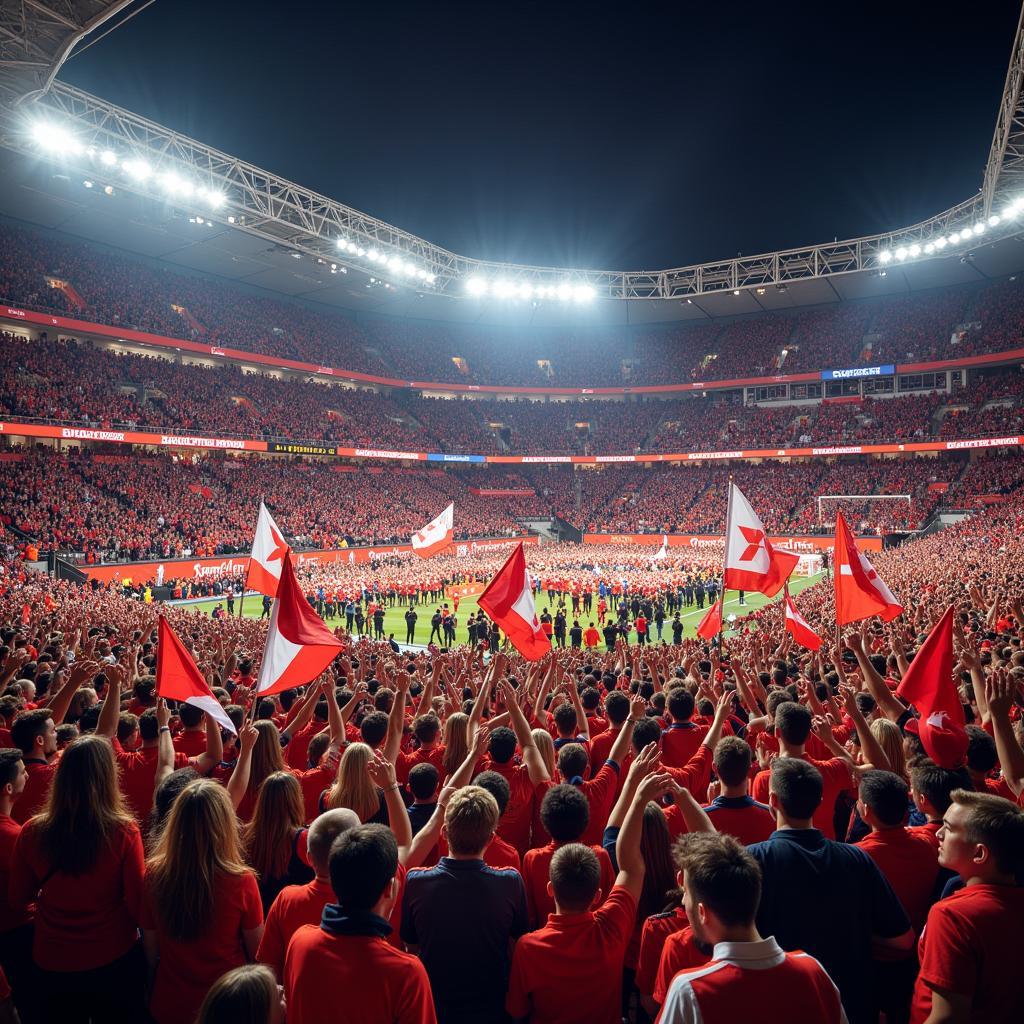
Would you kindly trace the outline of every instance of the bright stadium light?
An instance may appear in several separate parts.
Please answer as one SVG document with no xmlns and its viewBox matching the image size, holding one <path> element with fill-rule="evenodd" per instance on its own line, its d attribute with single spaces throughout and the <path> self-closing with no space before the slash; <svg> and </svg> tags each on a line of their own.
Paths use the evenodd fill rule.
<svg viewBox="0 0 1024 1024">
<path fill-rule="evenodd" d="M 908 253 L 911 258 L 917 258 L 921 253 L 921 246 L 915 243 L 908 248 Z"/>
<path fill-rule="evenodd" d="M 112 150 L 105 150 L 101 153 L 100 158 L 101 162 L 106 166 L 111 167 L 117 163 L 117 156 Z"/>
<path fill-rule="evenodd" d="M 939 236 L 935 241 L 935 245 L 936 249 L 941 250 L 948 244 L 947 239 L 943 236 Z"/>
<path fill-rule="evenodd" d="M 393 270 L 397 270 L 401 268 L 403 262 L 399 256 L 391 256 L 386 262 L 387 266 Z"/>
<path fill-rule="evenodd" d="M 573 293 L 574 300 L 578 302 L 586 302 L 590 301 L 594 298 L 595 294 L 593 287 L 587 284 L 582 284 L 575 287 Z"/>
<path fill-rule="evenodd" d="M 436 275 L 432 272 L 428 272 L 425 280 L 427 284 L 434 284 L 436 279 Z"/>
<path fill-rule="evenodd" d="M 193 192 L 194 188 L 191 184 L 180 177 L 172 170 L 161 175 L 159 182 L 163 189 L 171 195 L 180 195 L 186 197 L 190 196 Z"/>
<path fill-rule="evenodd" d="M 960 240 L 960 236 L 959 232 L 953 231 L 949 236 L 949 242 L 954 245 L 958 244 Z"/>
<path fill-rule="evenodd" d="M 928 242 L 924 247 L 924 254 L 931 254 L 935 251 L 935 246 L 933 242 Z"/>
<path fill-rule="evenodd" d="M 93 188 L 93 181 L 87 179 L 83 181 L 83 186 L 88 189 Z"/>
<path fill-rule="evenodd" d="M 883 250 L 879 255 L 880 262 L 885 263 L 889 263 L 892 259 L 892 252 L 889 250 Z"/>
<path fill-rule="evenodd" d="M 46 122 L 39 122 L 32 127 L 32 136 L 35 141 L 42 149 L 59 154 L 69 153 L 74 154 L 82 153 L 84 147 L 70 131 L 62 126 Z"/>
<path fill-rule="evenodd" d="M 533 296 L 533 288 L 528 282 L 523 282 L 518 287 L 518 294 L 520 298 L 529 299 Z"/>
<path fill-rule="evenodd" d="M 493 286 L 493 291 L 496 297 L 503 299 L 511 298 L 515 292 L 515 286 L 509 281 L 503 279 L 496 282 Z"/>
<path fill-rule="evenodd" d="M 906 248 L 901 247 L 896 249 L 895 256 L 897 260 L 902 261 L 906 259 L 908 254 Z"/>
<path fill-rule="evenodd" d="M 565 301 L 571 298 L 572 294 L 572 286 L 567 282 L 563 282 L 557 286 L 556 293 L 557 297 L 562 300 Z"/>
<path fill-rule="evenodd" d="M 125 161 L 122 165 L 122 169 L 131 177 L 140 182 L 145 182 L 153 173 L 151 166 L 144 160 L 138 159 Z"/>
<path fill-rule="evenodd" d="M 372 248 L 367 252 L 367 258 L 372 262 L 377 262 L 379 255 L 376 249 Z"/>
<path fill-rule="evenodd" d="M 995 227 L 999 224 L 1001 219 L 999 215 L 993 213 L 988 219 L 988 225 L 991 227 Z"/>
<path fill-rule="evenodd" d="M 466 287 L 468 292 L 473 295 L 482 295 L 486 293 L 488 289 L 488 284 L 486 280 L 480 277 L 471 277 L 468 281 Z"/>
<path fill-rule="evenodd" d="M 336 239 L 336 247 L 342 250 L 346 250 L 348 244 L 346 239 L 340 237 Z"/>
<path fill-rule="evenodd" d="M 986 228 L 985 223 L 980 223 L 975 224 L 973 228 L 973 232 L 975 236 L 979 236 L 985 232 Z"/>
</svg>

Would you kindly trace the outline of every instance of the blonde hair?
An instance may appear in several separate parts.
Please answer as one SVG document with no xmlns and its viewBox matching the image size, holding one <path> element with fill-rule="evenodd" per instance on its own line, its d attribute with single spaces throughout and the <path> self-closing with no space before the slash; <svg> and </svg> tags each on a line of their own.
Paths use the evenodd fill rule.
<svg viewBox="0 0 1024 1024">
<path fill-rule="evenodd" d="M 377 814 L 380 808 L 380 799 L 379 792 L 368 775 L 367 767 L 373 756 L 373 752 L 367 744 L 357 742 L 349 745 L 346 749 L 338 767 L 336 779 L 329 791 L 326 809 L 349 808 L 359 816 L 360 821 L 364 823 Z"/>
<path fill-rule="evenodd" d="M 556 779 L 555 751 L 553 739 L 548 731 L 543 729 L 533 729 L 531 734 L 538 749 L 544 761 L 550 778 Z"/>
<path fill-rule="evenodd" d="M 487 846 L 496 831 L 499 818 L 499 808 L 493 795 L 481 787 L 471 785 L 458 790 L 451 797 L 445 811 L 445 826 L 448 844 L 452 853 L 459 855 L 469 855 L 480 854 Z"/>
<path fill-rule="evenodd" d="M 301 788 L 297 779 L 290 772 L 276 772 L 267 777 L 260 789 L 251 822 L 242 829 L 248 862 L 263 880 L 279 878 L 286 874 L 292 853 L 294 833 L 305 825 L 305 812 Z"/>
<path fill-rule="evenodd" d="M 286 767 L 283 757 L 279 731 L 276 725 L 268 720 L 261 720 L 253 723 L 259 734 L 252 750 L 250 771 L 249 792 L 256 793 L 266 778 L 276 772 L 284 771 Z"/>
<path fill-rule="evenodd" d="M 443 736 L 444 753 L 442 757 L 442 767 L 447 775 L 453 775 L 465 760 L 469 751 L 469 742 L 468 729 L 469 717 L 460 711 L 449 716 L 445 724 Z"/>
<path fill-rule="evenodd" d="M 891 771 L 902 778 L 907 779 L 907 770 L 905 753 L 903 743 L 903 735 L 898 725 L 887 719 L 876 719 L 870 725 L 870 731 L 882 748 L 888 758 Z"/>
<path fill-rule="evenodd" d="M 172 806 L 166 825 L 146 866 L 146 879 L 152 893 L 156 916 L 168 934 L 179 941 L 193 939 L 203 934 L 211 920 L 220 883 L 217 877 L 224 874 L 237 876 L 249 872 L 242 856 L 237 819 L 225 788 L 211 780 L 199 779 L 185 787 Z"/>
</svg>

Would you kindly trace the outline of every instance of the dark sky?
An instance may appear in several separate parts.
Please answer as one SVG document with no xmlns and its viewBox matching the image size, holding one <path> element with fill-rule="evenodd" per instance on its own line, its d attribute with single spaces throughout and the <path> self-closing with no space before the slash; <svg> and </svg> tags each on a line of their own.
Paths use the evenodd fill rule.
<svg viewBox="0 0 1024 1024">
<path fill-rule="evenodd" d="M 1021 4 L 984 0 L 957 17 L 933 14 L 922 3 L 634 4 L 405 2 L 159 0 L 132 20 L 67 63 L 60 78 L 467 256 L 548 265 L 640 270 L 666 267 L 896 229 L 960 201 L 980 187 Z"/>
</svg>

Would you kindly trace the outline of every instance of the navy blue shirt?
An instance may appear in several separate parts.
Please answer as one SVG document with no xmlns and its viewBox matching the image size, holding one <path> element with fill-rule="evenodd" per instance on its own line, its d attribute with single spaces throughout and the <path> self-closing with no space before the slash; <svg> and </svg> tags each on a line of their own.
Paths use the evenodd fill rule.
<svg viewBox="0 0 1024 1024">
<path fill-rule="evenodd" d="M 521 875 L 514 869 L 493 869 L 479 860 L 455 860 L 444 856 L 433 869 L 411 871 L 407 876 L 402 909 L 401 938 L 406 944 L 419 945 L 419 954 L 430 979 L 439 1024 L 497 1024 L 506 1020 L 504 1008 L 510 965 L 510 940 L 528 931 L 526 895 Z"/>
<path fill-rule="evenodd" d="M 414 836 L 426 826 L 437 807 L 437 803 L 426 803 L 422 804 L 413 804 L 408 809 L 408 815 Z"/>
<path fill-rule="evenodd" d="M 902 936 L 911 925 L 896 895 L 870 856 L 858 847 L 826 839 L 819 829 L 779 829 L 766 841 L 750 845 L 748 850 L 761 866 L 763 875 L 762 898 L 756 922 L 762 937 L 774 936 L 785 951 L 801 950 L 818 959 L 838 988 L 850 1024 L 864 1024 L 871 1019 L 872 934 L 887 938 Z"/>
</svg>

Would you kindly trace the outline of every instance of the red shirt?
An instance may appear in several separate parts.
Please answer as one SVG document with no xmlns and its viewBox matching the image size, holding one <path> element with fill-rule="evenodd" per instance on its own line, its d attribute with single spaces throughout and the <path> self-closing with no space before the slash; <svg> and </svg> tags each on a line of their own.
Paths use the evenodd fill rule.
<svg viewBox="0 0 1024 1024">
<path fill-rule="evenodd" d="M 8 895 L 12 860 L 16 843 L 22 827 L 9 816 L 0 815 L 0 932 L 5 932 L 23 925 L 32 920 L 34 907 L 15 907 L 10 904 Z"/>
<path fill-rule="evenodd" d="M 664 1003 L 669 987 L 677 974 L 681 971 L 706 964 L 710 958 L 708 952 L 698 946 L 692 930 L 687 921 L 682 928 L 666 936 L 656 970 L 652 994 L 655 1001 L 660 1004 Z"/>
<path fill-rule="evenodd" d="M 58 757 L 48 762 L 35 759 L 23 759 L 28 777 L 24 791 L 15 802 L 12 812 L 13 819 L 19 824 L 24 824 L 41 810 L 47 798 L 57 768 Z"/>
<path fill-rule="evenodd" d="M 149 1008 L 157 1024 L 193 1024 L 207 991 L 222 974 L 247 962 L 247 955 L 242 942 L 242 932 L 257 928 L 263 921 L 262 907 L 255 874 L 248 870 L 239 875 L 220 873 L 214 886 L 214 904 L 209 922 L 203 934 L 184 941 L 170 937 L 159 921 L 151 893 L 147 890 L 143 904 L 140 924 L 145 931 L 156 931 L 159 950 L 159 961 Z"/>
<path fill-rule="evenodd" d="M 315 879 L 307 884 L 287 886 L 278 895 L 271 906 L 266 918 L 264 931 L 257 953 L 257 961 L 266 964 L 272 968 L 279 980 L 283 977 L 285 956 L 290 940 L 299 929 L 306 925 L 319 925 L 324 906 L 335 902 L 335 895 L 329 881 Z"/>
<path fill-rule="evenodd" d="M 114 751 L 119 770 L 120 787 L 131 812 L 139 823 L 145 822 L 153 806 L 157 765 L 159 753 L 157 746 L 146 747 L 130 752 L 125 751 L 115 742 Z M 191 765 L 195 768 L 196 760 L 176 751 L 174 758 L 174 770 Z"/>
<path fill-rule="evenodd" d="M 869 854 L 891 886 L 911 921 L 915 934 L 919 934 L 925 923 L 939 871 L 936 849 L 928 838 L 901 827 L 871 833 L 856 844 Z"/>
<path fill-rule="evenodd" d="M 206 731 L 200 730 L 183 731 L 174 738 L 173 743 L 175 751 L 188 757 L 197 757 L 205 752 L 207 741 Z"/>
<path fill-rule="evenodd" d="M 144 857 L 141 835 L 135 822 L 115 832 L 108 847 L 100 852 L 94 865 L 86 872 L 74 876 L 54 870 L 42 850 L 37 825 L 29 822 L 22 830 L 16 842 L 11 863 L 10 900 L 13 907 L 27 907 L 36 903 L 33 955 L 38 967 L 53 971 L 84 971 L 106 965 L 125 955 L 137 942 L 137 923 L 141 899 Z"/>
<path fill-rule="evenodd" d="M 816 1024 L 838 1024 L 845 1020 L 838 991 L 827 973 L 813 957 L 800 952 L 783 952 L 770 937 L 760 942 L 716 944 L 714 959 L 702 967 L 696 967 L 678 974 L 668 990 L 659 1021 L 663 1024 L 672 1024 L 699 1019 L 705 1024 L 731 1024 L 751 1017 L 753 1007 L 758 1024 L 791 1024 L 796 1021 L 812 1021 Z"/>
<path fill-rule="evenodd" d="M 720 796 L 704 809 L 718 832 L 732 835 L 745 845 L 749 845 L 766 840 L 776 830 L 776 817 L 769 807 L 755 801 L 748 796 L 733 798 Z"/>
<path fill-rule="evenodd" d="M 927 822 L 925 825 L 908 827 L 907 831 L 913 835 L 921 836 L 928 840 L 937 854 L 940 845 L 937 834 L 942 825 L 941 821 Z"/>
<path fill-rule="evenodd" d="M 445 749 L 443 743 L 429 749 L 420 749 L 408 754 L 399 752 L 396 767 L 397 779 L 403 786 L 407 783 L 410 770 L 418 764 L 427 763 L 432 764 L 437 770 L 439 774 L 439 784 L 443 784 L 447 774 L 443 764 Z"/>
<path fill-rule="evenodd" d="M 608 759 L 612 747 L 618 737 L 621 727 L 613 724 L 601 732 L 592 735 L 590 747 L 591 775 L 596 774 Z"/>
<path fill-rule="evenodd" d="M 284 979 L 289 1024 L 323 1024 L 328 1021 L 340 1024 L 437 1024 L 432 995 L 425 968 L 419 958 L 400 951 L 377 936 L 331 934 L 318 927 L 304 925 L 294 936 L 288 947 L 285 960 Z"/>
<path fill-rule="evenodd" d="M 970 1024 L 1013 1024 L 1024 1019 L 1024 990 L 1019 983 L 1020 953 L 1018 944 L 1012 940 L 1024 915 L 1024 888 L 981 884 L 966 887 L 931 907 L 919 945 L 920 969 L 915 987 L 910 1016 L 911 1024 L 922 1024 L 931 1013 L 932 987 L 969 997 L 971 1001 Z"/>
<path fill-rule="evenodd" d="M 669 936 L 688 927 L 688 920 L 685 910 L 679 906 L 674 911 L 652 915 L 643 922 L 639 955 L 635 977 L 635 984 L 641 995 L 653 996 L 658 969 L 663 948 Z"/>
<path fill-rule="evenodd" d="M 595 775 L 593 779 L 587 780 L 577 784 L 577 788 L 581 790 L 588 800 L 590 813 L 587 827 L 579 842 L 589 845 L 596 845 L 600 844 L 607 821 L 611 813 L 615 798 L 619 779 L 619 771 L 617 767 L 613 767 L 611 762 L 606 762 Z"/>
<path fill-rule="evenodd" d="M 662 734 L 661 748 L 662 752 L 662 763 L 667 767 L 682 768 L 698 750 L 708 732 L 707 726 L 690 723 L 672 723 Z"/>
<path fill-rule="evenodd" d="M 509 782 L 510 798 L 507 806 L 498 823 L 498 835 L 511 845 L 522 855 L 529 847 L 534 804 L 535 787 L 530 780 L 528 771 L 525 765 L 517 765 L 510 762 L 500 764 L 488 761 L 483 769 L 496 772 Z"/>
<path fill-rule="evenodd" d="M 835 839 L 834 819 L 836 803 L 842 792 L 852 787 L 852 778 L 849 763 L 841 758 L 833 758 L 823 761 L 816 760 L 805 753 L 801 758 L 811 764 L 821 772 L 823 779 L 823 799 L 813 816 L 813 827 L 819 829 L 827 839 Z M 754 799 L 764 804 L 768 804 L 770 770 L 763 770 L 758 773 L 754 780 L 752 795 Z"/>
<path fill-rule="evenodd" d="M 547 893 L 547 885 L 550 879 L 550 864 L 556 850 L 564 844 L 551 841 L 547 846 L 527 851 L 523 859 L 522 874 L 526 890 L 528 914 L 531 927 L 541 926 L 549 915 L 555 913 L 554 899 Z M 605 850 L 598 846 L 591 846 L 600 862 L 601 873 L 600 886 L 603 899 L 613 889 L 615 877 L 610 858 Z"/>
<path fill-rule="evenodd" d="M 709 747 L 702 743 L 696 752 L 683 768 L 665 768 L 677 783 L 690 791 L 697 800 L 702 803 L 706 800 L 707 790 L 713 763 L 713 754 Z"/>
<path fill-rule="evenodd" d="M 531 1024 L 621 1024 L 622 963 L 635 920 L 637 904 L 632 895 L 623 886 L 615 886 L 601 907 L 591 912 L 571 914 L 551 914 L 545 926 L 520 938 L 514 950 L 506 1008 L 513 1018 L 529 1017 Z"/>
<path fill-rule="evenodd" d="M 516 848 L 507 842 L 496 833 L 482 855 L 483 862 L 490 867 L 497 869 L 512 868 L 518 871 L 522 870 L 521 858 Z M 437 846 L 437 858 L 449 855 L 449 849 L 443 833 L 439 838 Z"/>
</svg>

